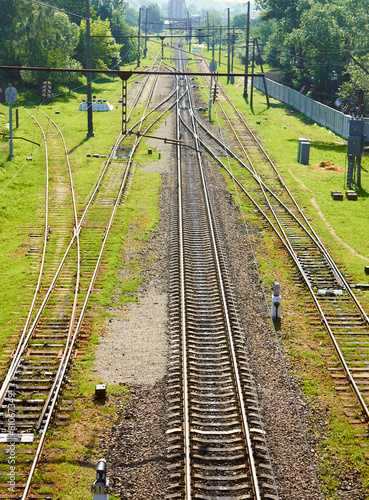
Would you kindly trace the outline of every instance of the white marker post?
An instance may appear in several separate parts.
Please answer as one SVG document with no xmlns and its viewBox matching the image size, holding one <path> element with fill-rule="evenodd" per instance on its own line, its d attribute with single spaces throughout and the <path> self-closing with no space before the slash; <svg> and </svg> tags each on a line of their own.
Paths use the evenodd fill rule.
<svg viewBox="0 0 369 500">
<path fill-rule="evenodd" d="M 9 145 L 9 157 L 11 160 L 14 156 L 13 151 L 13 137 L 12 116 L 12 105 L 17 99 L 17 90 L 13 87 L 10 85 L 6 88 L 5 93 L 5 97 L 6 101 L 9 103 L 9 134 L 10 138 Z"/>
<path fill-rule="evenodd" d="M 272 305 L 271 306 L 271 317 L 273 321 L 277 321 L 281 319 L 281 303 L 280 286 L 279 282 L 275 281 L 273 285 Z"/>
<path fill-rule="evenodd" d="M 96 469 L 96 478 L 95 482 L 91 486 L 91 491 L 93 494 L 93 500 L 109 500 L 109 479 L 107 478 L 106 469 L 107 469 L 106 460 L 103 458 L 99 460 Z"/>
</svg>

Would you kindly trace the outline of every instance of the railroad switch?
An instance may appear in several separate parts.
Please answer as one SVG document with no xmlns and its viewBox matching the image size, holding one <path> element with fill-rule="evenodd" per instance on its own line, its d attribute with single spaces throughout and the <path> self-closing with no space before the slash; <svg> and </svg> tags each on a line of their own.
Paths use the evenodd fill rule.
<svg viewBox="0 0 369 500">
<path fill-rule="evenodd" d="M 96 470 L 96 480 L 91 486 L 90 490 L 93 494 L 93 500 L 109 500 L 109 480 L 106 474 L 106 468 L 107 468 L 105 459 L 100 459 L 97 465 Z"/>
<path fill-rule="evenodd" d="M 280 286 L 279 282 L 275 281 L 273 285 L 272 303 L 271 308 L 271 317 L 273 321 L 276 321 L 281 319 L 281 303 Z"/>
</svg>

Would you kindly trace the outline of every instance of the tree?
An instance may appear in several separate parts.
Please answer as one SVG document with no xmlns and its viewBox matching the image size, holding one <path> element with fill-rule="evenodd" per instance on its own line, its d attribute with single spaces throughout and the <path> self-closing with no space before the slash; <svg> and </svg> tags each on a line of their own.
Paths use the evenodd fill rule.
<svg viewBox="0 0 369 500">
<path fill-rule="evenodd" d="M 79 25 L 81 21 L 81 18 L 85 16 L 86 10 L 86 0 L 49 0 L 47 3 L 54 5 L 59 8 L 65 10 L 69 17 L 70 21 L 75 23 Z"/>
<path fill-rule="evenodd" d="M 343 82 L 344 78 L 349 79 L 349 72 L 344 75 L 344 68 L 348 61 L 347 52 L 358 50 L 363 55 L 367 54 L 366 41 L 368 37 L 369 15 L 369 0 L 333 0 L 329 2 L 322 0 L 257 0 L 258 7 L 263 9 L 261 16 L 262 20 L 275 23 L 270 27 L 274 30 L 268 37 L 265 53 L 269 64 L 282 70 L 283 82 L 297 89 L 308 88 L 312 97 L 328 103 L 334 100 L 339 85 Z"/>
<path fill-rule="evenodd" d="M 231 23 L 231 27 L 245 29 L 247 24 L 247 14 L 237 14 L 232 18 Z"/>
<path fill-rule="evenodd" d="M 90 24 L 91 44 L 91 65 L 92 69 L 107 69 L 118 64 L 120 59 L 119 54 L 121 45 L 116 43 L 110 29 L 110 22 L 107 18 L 104 22 L 99 17 L 95 20 L 92 20 Z M 81 21 L 79 36 L 79 42 L 77 48 L 77 59 L 84 67 L 86 63 L 86 20 Z"/>
<path fill-rule="evenodd" d="M 102 20 L 109 19 L 111 20 L 114 12 L 118 10 L 123 11 L 124 5 L 124 0 L 91 0 L 91 4 L 96 14 L 98 18 L 99 16 Z"/>
<path fill-rule="evenodd" d="M 130 26 L 134 27 L 138 27 L 138 14 L 134 8 L 132 7 L 127 7 L 126 9 L 125 7 L 124 16 L 125 22 Z"/>
<path fill-rule="evenodd" d="M 138 48 L 137 39 L 133 36 L 137 33 L 125 22 L 123 13 L 119 10 L 115 10 L 112 16 L 112 27 L 111 32 L 114 37 L 121 46 L 120 51 L 120 59 L 123 64 L 128 63 L 133 61 L 137 58 L 137 54 Z"/>
<path fill-rule="evenodd" d="M 73 59 L 73 54 L 78 42 L 79 28 L 75 23 L 71 23 L 66 13 L 41 6 L 32 6 L 32 10 L 23 10 L 23 21 L 18 21 L 15 25 L 15 36 L 12 42 L 12 47 L 17 56 L 19 63 L 23 66 L 37 66 L 52 67 L 73 68 L 80 67 L 75 59 Z M 21 77 L 25 82 L 35 84 L 39 83 L 46 76 L 38 72 L 21 71 Z M 53 83 L 58 84 L 75 79 L 68 73 L 55 73 L 53 76 Z"/>
<path fill-rule="evenodd" d="M 141 12 L 141 22 L 143 27 L 146 17 L 146 11 L 147 9 L 148 29 L 148 33 L 156 33 L 158 34 L 162 32 L 164 25 L 164 18 L 160 10 L 159 6 L 155 3 L 151 3 L 147 6 L 143 6 Z"/>
<path fill-rule="evenodd" d="M 2 65 L 16 65 L 18 61 L 17 53 L 13 49 L 13 43 L 16 37 L 15 30 L 17 23 L 17 19 L 22 10 L 23 6 L 22 0 L 17 1 L 15 0 L 0 0 L 0 9 L 1 13 L 0 18 L 0 46 L 1 44 L 0 59 Z"/>
</svg>

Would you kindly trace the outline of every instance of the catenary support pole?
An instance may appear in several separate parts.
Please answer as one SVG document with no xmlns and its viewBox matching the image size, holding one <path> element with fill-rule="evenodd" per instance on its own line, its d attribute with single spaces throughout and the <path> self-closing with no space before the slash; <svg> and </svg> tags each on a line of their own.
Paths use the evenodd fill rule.
<svg viewBox="0 0 369 500">
<path fill-rule="evenodd" d="M 138 32 L 138 50 L 137 63 L 137 67 L 141 66 L 140 65 L 140 46 L 141 28 L 141 6 L 139 9 Z"/>
<path fill-rule="evenodd" d="M 92 91 L 92 76 L 89 71 L 86 76 L 87 76 L 87 118 L 88 126 L 87 137 L 94 137 L 93 126 Z M 86 0 L 86 69 L 91 69 L 91 57 L 90 34 L 90 11 L 89 0 Z"/>
<path fill-rule="evenodd" d="M 146 6 L 145 13 L 145 37 L 144 52 L 144 56 L 146 59 L 147 47 L 147 38 L 148 20 L 148 10 Z"/>
<path fill-rule="evenodd" d="M 227 30 L 228 28 L 227 47 L 227 74 L 228 72 L 227 80 L 227 84 L 228 84 L 230 80 L 230 75 L 229 77 L 230 71 L 230 8 L 227 9 L 228 13 L 228 25 Z"/>
<path fill-rule="evenodd" d="M 244 87 L 244 91 L 243 96 L 248 99 L 248 75 L 249 53 L 250 31 L 250 1 L 248 1 L 247 6 L 247 14 L 246 35 L 246 44 L 245 65 L 245 70 Z"/>
</svg>

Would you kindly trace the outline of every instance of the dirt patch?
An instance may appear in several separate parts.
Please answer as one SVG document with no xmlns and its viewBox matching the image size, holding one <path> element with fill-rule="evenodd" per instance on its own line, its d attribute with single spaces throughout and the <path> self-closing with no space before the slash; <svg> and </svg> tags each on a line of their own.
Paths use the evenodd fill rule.
<svg viewBox="0 0 369 500">
<path fill-rule="evenodd" d="M 343 172 L 344 170 L 343 168 L 339 166 L 328 160 L 315 164 L 310 166 L 312 167 L 310 168 L 321 169 L 327 171 Z"/>
</svg>

